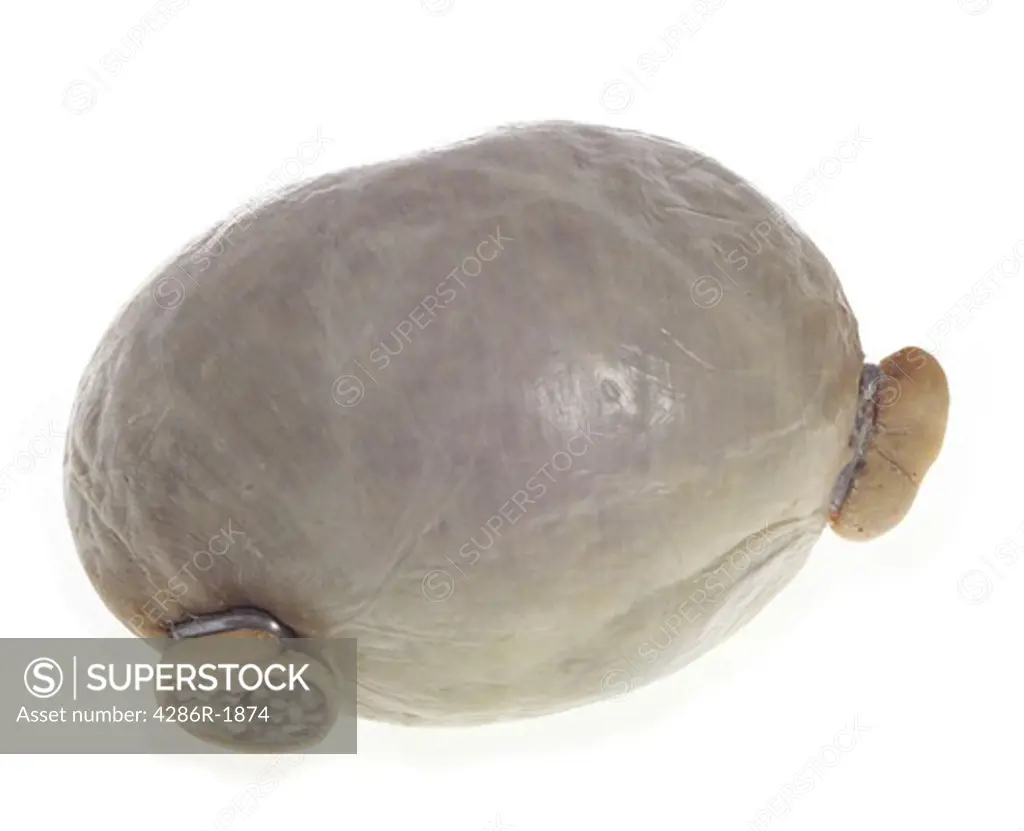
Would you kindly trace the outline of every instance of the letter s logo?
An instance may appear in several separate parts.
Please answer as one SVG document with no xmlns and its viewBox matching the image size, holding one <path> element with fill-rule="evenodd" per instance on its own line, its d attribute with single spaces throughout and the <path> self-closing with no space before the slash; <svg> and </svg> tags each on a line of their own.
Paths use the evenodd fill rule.
<svg viewBox="0 0 1024 831">
<path fill-rule="evenodd" d="M 35 659 L 28 664 L 24 674 L 24 680 L 27 691 L 37 698 L 45 699 L 56 695 L 60 690 L 63 684 L 63 674 L 61 668 L 53 659 L 43 657 Z"/>
</svg>

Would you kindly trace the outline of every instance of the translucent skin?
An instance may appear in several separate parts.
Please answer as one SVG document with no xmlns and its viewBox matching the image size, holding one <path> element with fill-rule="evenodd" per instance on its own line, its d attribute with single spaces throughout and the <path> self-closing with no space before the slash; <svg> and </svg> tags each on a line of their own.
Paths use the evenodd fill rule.
<svg viewBox="0 0 1024 831">
<path fill-rule="evenodd" d="M 176 618 L 242 604 L 264 607 L 303 635 L 358 637 L 360 714 L 405 723 L 476 723 L 559 711 L 606 695 L 615 672 L 628 671 L 634 686 L 674 671 L 746 623 L 796 574 L 828 519 L 829 492 L 848 460 L 863 357 L 854 320 L 832 268 L 814 245 L 750 185 L 712 160 L 667 140 L 604 127 L 547 123 L 512 127 L 427 154 L 321 177 L 210 231 L 161 268 L 122 311 L 84 372 L 65 454 L 67 507 L 80 557 L 105 604 L 137 632 L 153 634 Z"/>
</svg>

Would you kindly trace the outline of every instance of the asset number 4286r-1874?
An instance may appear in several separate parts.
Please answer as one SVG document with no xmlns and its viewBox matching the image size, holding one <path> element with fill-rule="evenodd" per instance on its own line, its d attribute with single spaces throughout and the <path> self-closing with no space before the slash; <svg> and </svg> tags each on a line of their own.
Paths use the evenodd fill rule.
<svg viewBox="0 0 1024 831">
<path fill-rule="evenodd" d="M 270 720 L 267 707 L 252 706 L 228 706 L 217 708 L 208 705 L 198 706 L 189 706 L 183 705 L 173 706 L 169 705 L 158 708 L 154 715 L 154 719 L 174 723 L 200 722 L 219 723 L 244 723 L 259 720 L 265 722 Z"/>
</svg>

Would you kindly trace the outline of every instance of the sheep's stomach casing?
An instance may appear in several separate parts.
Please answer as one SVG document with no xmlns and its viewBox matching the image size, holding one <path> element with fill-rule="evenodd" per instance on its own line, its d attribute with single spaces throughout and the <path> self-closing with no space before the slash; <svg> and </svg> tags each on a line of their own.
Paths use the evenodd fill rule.
<svg viewBox="0 0 1024 831">
<path fill-rule="evenodd" d="M 237 605 L 263 607 L 305 636 L 358 637 L 360 714 L 409 723 L 472 723 L 554 712 L 605 696 L 627 676 L 634 686 L 674 671 L 742 626 L 796 574 L 825 526 L 831 489 L 849 456 L 863 358 L 853 318 L 833 269 L 815 246 L 751 186 L 716 162 L 673 142 L 615 129 L 550 122 L 506 129 L 419 156 L 320 177 L 212 229 L 160 269 L 119 314 L 86 369 L 73 414 L 66 457 L 66 495 L 76 545 L 92 582 L 110 609 L 138 632 L 154 635 L 174 619 Z"/>
</svg>

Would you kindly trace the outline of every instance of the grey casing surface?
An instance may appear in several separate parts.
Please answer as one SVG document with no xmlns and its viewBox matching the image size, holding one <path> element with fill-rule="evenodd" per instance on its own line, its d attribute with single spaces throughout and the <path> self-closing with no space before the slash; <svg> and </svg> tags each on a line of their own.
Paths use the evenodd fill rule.
<svg viewBox="0 0 1024 831">
<path fill-rule="evenodd" d="M 699 153 L 665 140 L 610 128 L 547 122 L 510 128 L 420 156 L 333 174 L 304 184 L 194 242 L 164 266 L 122 311 L 88 365 L 73 414 L 66 455 L 66 503 L 80 556 L 103 601 L 124 621 L 151 615 L 156 591 L 167 619 L 239 605 L 264 607 L 301 634 L 359 638 L 360 712 L 369 717 L 412 723 L 470 723 L 552 712 L 599 698 L 608 667 L 629 655 L 672 620 L 674 635 L 644 670 L 644 680 L 674 671 L 743 625 L 795 575 L 826 523 L 830 490 L 847 460 L 863 359 L 854 320 L 832 267 L 805 235 L 792 226 L 757 236 L 752 232 L 777 209 L 742 179 Z M 229 552 L 195 560 L 223 528 Z"/>
</svg>

